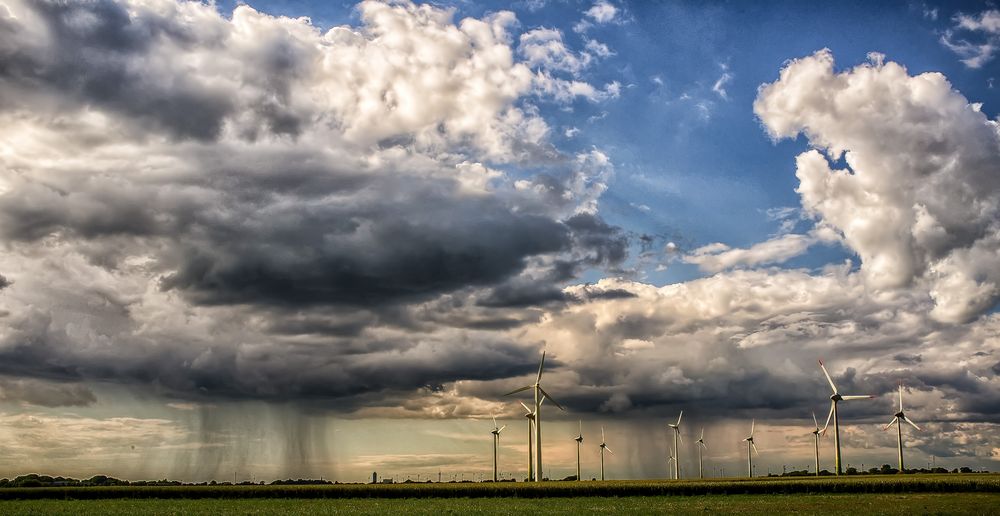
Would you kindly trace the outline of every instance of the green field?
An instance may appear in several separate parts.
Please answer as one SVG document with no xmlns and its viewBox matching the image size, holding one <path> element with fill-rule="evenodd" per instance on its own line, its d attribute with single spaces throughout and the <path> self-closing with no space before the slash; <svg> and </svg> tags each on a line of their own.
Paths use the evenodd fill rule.
<svg viewBox="0 0 1000 516">
<path fill-rule="evenodd" d="M 12 488 L 0 489 L 0 500 L 51 499 L 69 499 L 154 498 L 158 499 L 209 498 L 237 499 L 246 498 L 289 498 L 304 499 L 327 498 L 538 498 L 604 496 L 671 496 L 781 494 L 834 494 L 847 493 L 870 494 L 921 493 L 1000 493 L 1000 474 L 946 474 L 942 475 L 886 475 L 839 477 L 795 477 L 744 479 L 620 481 L 549 482 L 539 483 L 439 483 L 380 485 L 352 484 L 302 486 L 186 486 L 152 487 L 123 486 L 118 487 Z"/>
<path fill-rule="evenodd" d="M 349 484 L 310 486 L 226 486 L 15 488 L 0 489 L 0 514 L 246 514 L 308 513 L 313 514 L 518 514 L 531 513 L 564 514 L 596 513 L 765 514 L 995 514 L 1000 513 L 1000 475 L 992 474 L 929 475 L 689 480 L 518 483 L 464 483 L 378 485 Z"/>
<path fill-rule="evenodd" d="M 324 514 L 567 514 L 610 513 L 653 514 L 663 513 L 680 514 L 882 514 L 996 514 L 1000 509 L 1000 493 L 935 494 L 919 493 L 915 494 L 741 495 L 721 496 L 709 495 L 680 497 L 660 496 L 546 498 L 542 499 L 496 498 L 346 499 L 203 499 L 195 500 L 127 499 L 75 501 L 47 500 L 12 501 L 0 502 L 0 513 L 7 515 L 34 514 L 100 514 L 104 515 L 161 514 L 191 515 Z"/>
</svg>

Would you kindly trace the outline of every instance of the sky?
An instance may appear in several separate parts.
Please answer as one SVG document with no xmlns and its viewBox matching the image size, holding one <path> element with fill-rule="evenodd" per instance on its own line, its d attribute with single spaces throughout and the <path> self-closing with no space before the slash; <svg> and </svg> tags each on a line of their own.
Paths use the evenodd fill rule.
<svg viewBox="0 0 1000 516">
<path fill-rule="evenodd" d="M 566 410 L 543 406 L 545 474 L 557 479 L 575 473 L 575 435 L 582 424 L 584 477 L 597 476 L 599 433 L 606 430 L 611 478 L 666 478 L 669 427 L 683 409 L 681 475 L 696 472 L 695 440 L 704 427 L 707 475 L 744 473 L 746 433 L 756 420 L 757 474 L 811 466 L 813 413 L 823 426 L 831 392 L 816 361 L 823 358 L 842 393 L 877 396 L 840 406 L 845 463 L 866 468 L 895 461 L 895 434 L 881 430 L 895 413 L 901 381 L 907 415 L 922 427 L 905 429 L 908 465 L 1000 469 L 1000 94 L 1000 10 L 986 2 L 742 3 L 529 0 L 515 3 L 115 0 L 0 0 L 0 478 L 29 473 L 189 480 L 316 478 L 358 482 L 378 474 L 399 479 L 474 479 L 492 469 L 492 415 L 502 424 L 500 471 L 523 479 L 527 444 L 522 397 L 503 394 L 532 382 L 543 348 L 548 355 L 542 385 Z M 822 467 L 832 469 L 832 437 L 822 441 Z"/>
</svg>

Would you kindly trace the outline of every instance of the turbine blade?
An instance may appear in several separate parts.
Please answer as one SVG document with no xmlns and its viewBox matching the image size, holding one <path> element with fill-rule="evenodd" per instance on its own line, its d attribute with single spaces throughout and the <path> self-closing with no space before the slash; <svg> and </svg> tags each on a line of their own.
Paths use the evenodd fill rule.
<svg viewBox="0 0 1000 516">
<path fill-rule="evenodd" d="M 579 420 L 579 434 L 582 438 L 582 420 Z"/>
<path fill-rule="evenodd" d="M 884 426 L 883 430 L 887 430 L 897 423 L 898 418 L 896 417 L 894 417 L 890 422 L 890 423 Z"/>
<path fill-rule="evenodd" d="M 700 439 L 698 440 L 703 440 L 704 436 L 704 427 L 702 427 L 701 432 Z"/>
<path fill-rule="evenodd" d="M 901 412 L 905 411 L 903 409 L 903 388 L 901 383 L 900 382 L 899 389 L 899 411 Z"/>
<path fill-rule="evenodd" d="M 826 369 L 824 364 L 822 360 L 819 360 L 819 364 L 831 387 L 834 394 L 836 394 L 837 390 L 835 385 Z"/>
<path fill-rule="evenodd" d="M 533 410 L 526 405 L 522 400 L 521 402 L 519 402 L 524 409 L 526 410 L 528 414 L 533 414 Z"/>
<path fill-rule="evenodd" d="M 750 441 L 751 446 L 754 452 L 754 454 L 759 456 L 759 453 L 753 441 Z"/>
<path fill-rule="evenodd" d="M 814 420 L 814 424 L 816 429 L 819 429 L 818 422 L 816 418 L 815 411 L 814 413 L 813 411 L 812 416 Z"/>
<path fill-rule="evenodd" d="M 503 431 L 502 430 L 506 428 L 507 425 L 503 425 L 505 426 L 499 428 L 497 432 L 499 435 L 499 433 Z"/>
<path fill-rule="evenodd" d="M 602 445 L 604 443 L 606 439 L 605 438 L 605 431 L 603 425 L 601 428 L 602 441 Z"/>
<path fill-rule="evenodd" d="M 825 424 L 822 430 L 823 435 L 824 435 L 828 428 L 831 420 L 833 416 L 834 410 L 835 402 L 831 402 L 830 410 Z"/>
<path fill-rule="evenodd" d="M 495 415 L 491 415 L 494 423 L 494 427 L 496 428 L 497 427 L 497 423 L 496 420 Z"/>
<path fill-rule="evenodd" d="M 702 441 L 699 441 L 699 444 L 706 449 L 707 449 L 707 445 Z"/>
<path fill-rule="evenodd" d="M 539 402 L 539 406 L 541 406 L 544 402 L 546 400 L 546 396 L 542 396 L 541 400 Z"/>
<path fill-rule="evenodd" d="M 907 418 L 904 417 L 903 420 L 912 426 L 917 430 L 921 430 L 921 428 Z"/>
<path fill-rule="evenodd" d="M 507 396 L 512 395 L 529 389 L 533 388 L 533 384 L 532 386 L 527 386 L 517 389 L 506 394 L 504 395 Z"/>
<path fill-rule="evenodd" d="M 755 424 L 755 419 L 752 419 L 751 431 L 750 432 L 750 437 L 752 437 L 754 432 Z"/>
<path fill-rule="evenodd" d="M 846 401 L 849 400 L 872 399 L 876 398 L 876 396 L 872 395 L 851 395 L 849 396 L 842 396 L 842 399 Z"/>
<path fill-rule="evenodd" d="M 683 445 L 683 441 L 681 433 L 680 434 L 679 429 L 675 430 L 677 431 L 678 442 Z"/>
<path fill-rule="evenodd" d="M 679 427 L 683 414 L 683 410 L 682 410 L 679 415 L 676 425 L 677 426 Z"/>
<path fill-rule="evenodd" d="M 539 368 L 536 379 L 536 383 L 540 382 L 542 375 L 544 364 L 546 352 L 543 348 L 543 350 Z"/>
<path fill-rule="evenodd" d="M 611 449 L 605 445 L 604 449 L 608 451 L 609 453 L 614 454 L 613 451 L 609 450 Z"/>
<path fill-rule="evenodd" d="M 555 400 L 540 386 L 537 388 L 541 391 L 545 398 L 549 399 L 552 403 L 556 405 L 560 410 L 566 410 Z"/>
</svg>

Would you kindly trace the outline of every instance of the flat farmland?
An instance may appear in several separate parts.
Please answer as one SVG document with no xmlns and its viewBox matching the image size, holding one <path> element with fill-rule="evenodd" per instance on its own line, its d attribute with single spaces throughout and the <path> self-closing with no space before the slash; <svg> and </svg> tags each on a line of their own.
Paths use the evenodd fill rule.
<svg viewBox="0 0 1000 516">
<path fill-rule="evenodd" d="M 912 493 L 905 494 L 700 495 L 690 496 L 565 497 L 532 499 L 518 498 L 427 498 L 245 499 L 151 499 L 57 500 L 28 500 L 0 502 L 0 512 L 7 515 L 37 514 L 74 515 L 82 514 L 127 515 L 142 514 L 173 515 L 356 514 L 456 514 L 491 515 L 514 514 L 787 514 L 863 514 L 867 515 L 926 514 L 950 514 L 967 515 L 996 514 L 1000 505 L 1000 493 Z"/>
<path fill-rule="evenodd" d="M 292 513 L 325 514 L 491 514 L 672 513 L 687 514 L 724 513 L 757 514 L 777 513 L 824 514 L 995 514 L 1000 506 L 1000 475 L 990 474 L 929 475 L 688 480 L 516 483 L 457 483 L 376 485 L 348 484 L 313 486 L 220 486 L 29 488 L 0 490 L 0 514 L 269 514 Z"/>
</svg>

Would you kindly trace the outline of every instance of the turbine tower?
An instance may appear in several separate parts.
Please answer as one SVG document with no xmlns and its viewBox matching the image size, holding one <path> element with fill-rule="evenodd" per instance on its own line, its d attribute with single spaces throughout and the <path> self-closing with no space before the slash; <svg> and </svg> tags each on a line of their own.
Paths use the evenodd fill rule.
<svg viewBox="0 0 1000 516">
<path fill-rule="evenodd" d="M 527 481 L 533 481 L 533 450 L 532 445 L 533 441 L 534 421 L 535 414 L 529 407 L 522 402 L 519 402 L 526 411 L 525 416 L 528 422 L 528 456 Z"/>
<path fill-rule="evenodd" d="M 903 397 L 903 388 L 900 382 L 899 389 L 899 410 L 894 416 L 890 423 L 884 427 L 884 430 L 888 430 L 888 428 L 895 424 L 897 428 L 898 446 L 898 451 L 899 473 L 904 473 L 903 446 L 901 427 L 903 421 L 913 426 L 917 430 L 921 430 L 918 426 L 905 416 L 903 406 L 902 395 Z"/>
<path fill-rule="evenodd" d="M 844 396 L 840 394 L 826 369 L 822 360 L 819 360 L 819 364 L 832 390 L 830 411 L 823 431 L 825 432 L 829 425 L 831 417 L 834 422 L 835 434 L 834 438 L 835 444 L 835 467 L 837 476 L 842 474 L 842 466 L 841 451 L 839 433 L 839 426 L 838 403 L 842 401 L 865 399 L 871 399 L 875 397 L 871 395 L 858 395 Z"/>
<path fill-rule="evenodd" d="M 614 454 L 607 446 L 605 442 L 605 435 L 604 428 L 602 425 L 602 441 L 599 446 L 600 446 L 601 458 L 601 480 L 604 481 L 605 479 L 604 464 L 604 452 L 606 451 L 609 453 Z"/>
<path fill-rule="evenodd" d="M 534 399 L 534 404 L 535 456 L 534 480 L 539 483 L 543 478 L 542 460 L 542 451 L 540 423 L 540 407 L 544 398 L 547 398 L 561 410 L 565 410 L 561 405 L 544 391 L 540 384 L 545 360 L 545 352 L 543 349 L 539 368 L 535 383 L 515 390 L 508 393 L 505 395 L 512 395 L 529 389 L 533 389 Z"/>
<path fill-rule="evenodd" d="M 679 426 L 683 415 L 683 411 L 681 411 L 676 424 L 667 424 L 673 430 L 674 444 L 674 449 L 673 451 L 675 460 L 674 463 L 674 473 L 675 479 L 679 479 L 679 453 L 678 442 L 680 438 L 680 431 Z"/>
<path fill-rule="evenodd" d="M 577 442 L 577 481 L 581 481 L 581 466 L 580 457 L 581 445 L 583 441 L 582 430 L 582 419 L 579 423 L 580 429 L 578 436 L 573 439 Z"/>
<path fill-rule="evenodd" d="M 498 456 L 499 440 L 500 434 L 506 425 L 498 428 L 495 416 L 493 416 L 494 428 L 491 433 L 493 434 L 493 445 L 493 481 L 498 482 Z"/>
<path fill-rule="evenodd" d="M 699 454 L 698 453 L 699 465 L 699 478 L 703 480 L 703 460 L 702 455 L 703 449 L 707 449 L 707 446 L 704 441 L 704 428 L 702 428 L 700 437 L 697 441 Z"/>
<path fill-rule="evenodd" d="M 816 476 L 819 476 L 820 467 L 819 450 L 819 441 L 821 433 L 825 431 L 825 428 L 821 430 L 818 425 L 814 411 L 812 415 L 814 420 L 814 429 L 811 433 L 814 435 L 815 455 L 815 472 Z"/>
<path fill-rule="evenodd" d="M 754 438 L 753 436 L 755 424 L 755 420 L 752 420 L 750 435 L 744 439 L 748 444 L 747 450 L 748 458 L 748 477 L 753 478 L 752 460 L 751 447 L 753 454 L 759 454 L 754 443 Z"/>
</svg>

